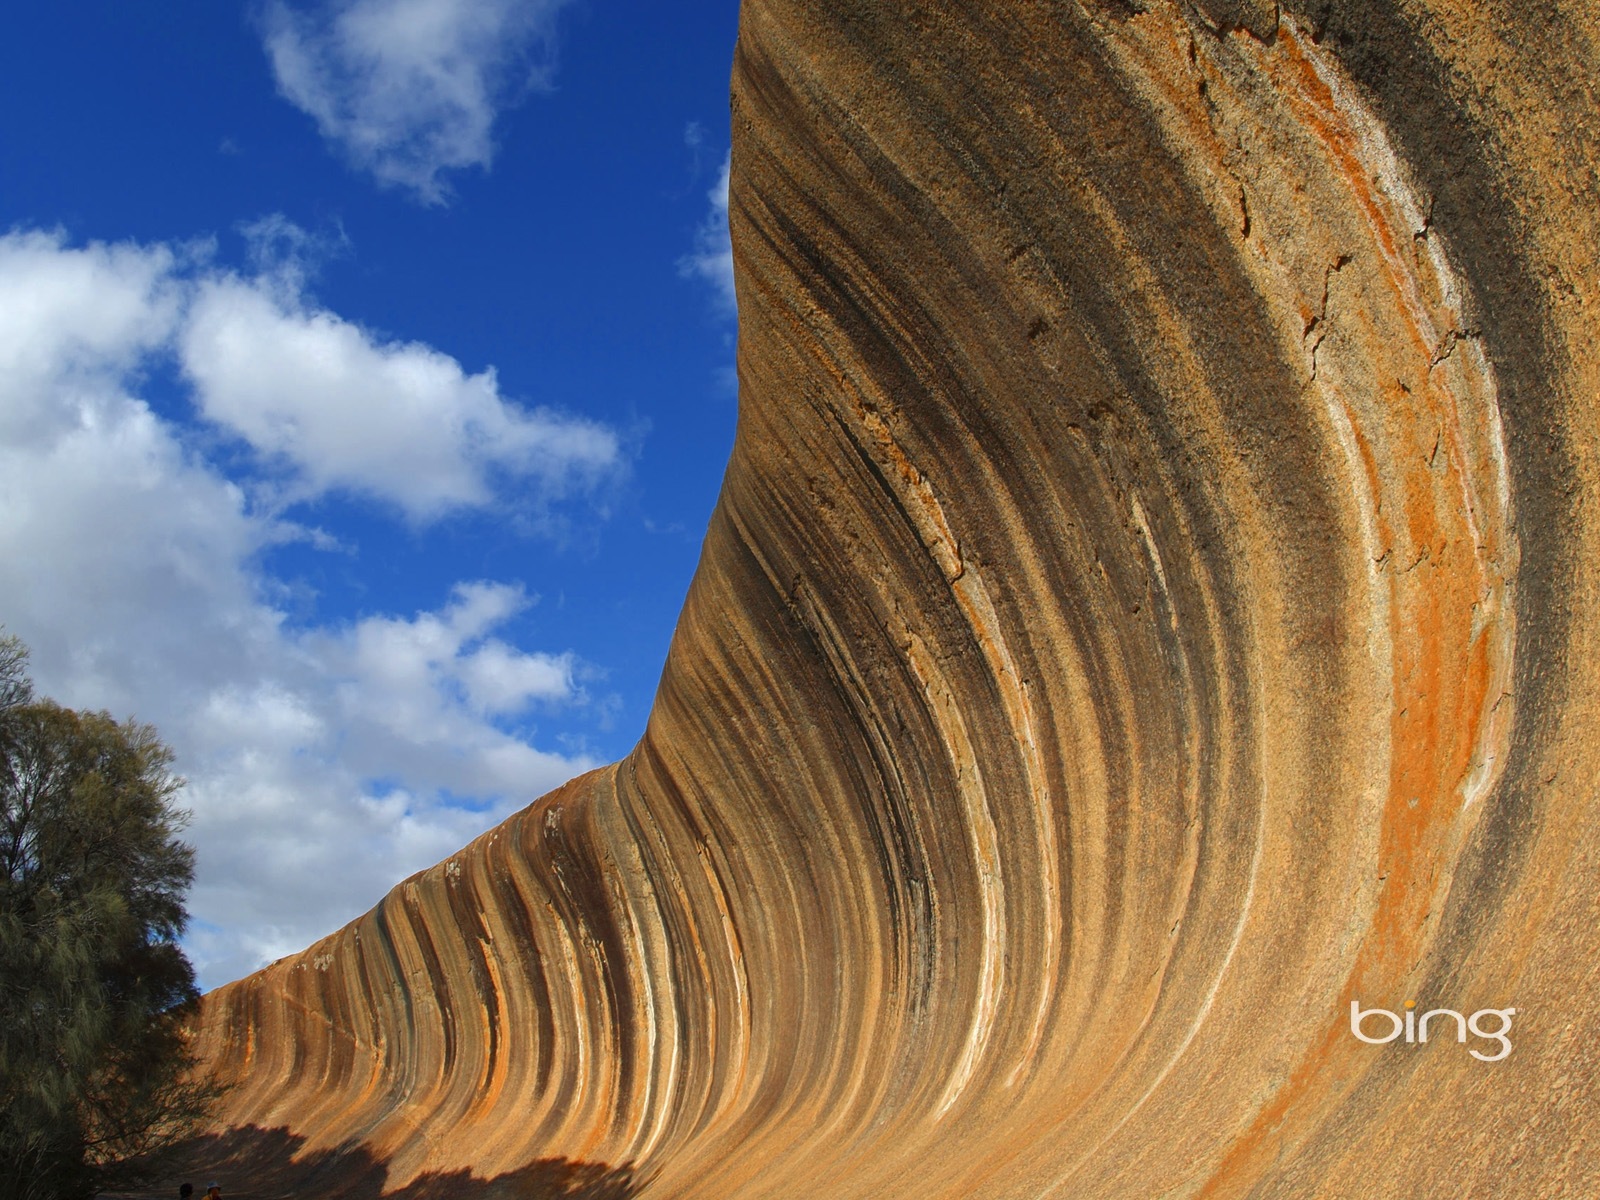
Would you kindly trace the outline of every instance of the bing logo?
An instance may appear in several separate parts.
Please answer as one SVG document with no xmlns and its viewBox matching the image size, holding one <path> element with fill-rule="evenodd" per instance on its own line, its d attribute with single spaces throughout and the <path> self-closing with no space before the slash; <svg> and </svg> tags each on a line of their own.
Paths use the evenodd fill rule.
<svg viewBox="0 0 1600 1200">
<path fill-rule="evenodd" d="M 1453 1021 L 1457 1043 L 1466 1043 L 1468 1031 L 1487 1042 L 1499 1041 L 1498 1053 L 1486 1054 L 1475 1048 L 1468 1050 L 1472 1056 L 1484 1062 L 1500 1061 L 1513 1050 L 1509 1035 L 1516 1008 L 1484 1009 L 1473 1013 L 1469 1018 L 1451 1009 L 1433 1009 L 1419 1015 L 1414 1011 L 1416 1001 L 1406 1001 L 1404 1016 L 1381 1008 L 1362 1009 L 1358 1001 L 1352 999 L 1350 1009 L 1350 1028 L 1353 1035 L 1364 1043 L 1379 1045 L 1394 1041 L 1403 1035 L 1407 1044 L 1428 1043 L 1431 1023 L 1443 1018 L 1447 1032 Z M 1389 1022 L 1387 1033 L 1374 1037 L 1363 1030 L 1368 1021 L 1373 1019 Z M 1497 1018 L 1498 1028 L 1492 1030 L 1480 1027 L 1483 1018 Z"/>
</svg>

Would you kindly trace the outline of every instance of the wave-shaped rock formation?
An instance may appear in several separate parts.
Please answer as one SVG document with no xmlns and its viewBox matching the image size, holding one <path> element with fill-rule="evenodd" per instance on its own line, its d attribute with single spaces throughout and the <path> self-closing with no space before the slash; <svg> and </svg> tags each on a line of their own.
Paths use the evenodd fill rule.
<svg viewBox="0 0 1600 1200">
<path fill-rule="evenodd" d="M 504 1179 L 556 1160 L 614 1168 L 607 1194 L 661 1197 L 1571 1197 L 1600 1195 L 1598 1076 L 1600 534 L 1595 452 L 1600 388 L 1600 13 L 1589 0 L 1306 0 L 1295 2 L 746 0 L 734 68 L 732 218 L 740 311 L 738 439 L 645 735 L 631 756 L 549 795 L 314 947 L 206 998 L 200 1045 L 230 1091 L 219 1126 L 291 1139 L 302 1181 L 345 1153 L 378 1165 L 388 1190 Z M 1509 1052 L 1440 1015 L 1427 1044 L 1368 1044 L 1351 1035 L 1350 1003 L 1396 1011 L 1513 1009 Z"/>
</svg>

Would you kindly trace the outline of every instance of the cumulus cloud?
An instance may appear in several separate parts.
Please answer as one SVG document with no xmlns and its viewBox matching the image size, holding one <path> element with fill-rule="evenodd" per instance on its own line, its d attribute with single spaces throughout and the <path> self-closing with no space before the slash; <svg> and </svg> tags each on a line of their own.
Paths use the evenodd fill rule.
<svg viewBox="0 0 1600 1200">
<path fill-rule="evenodd" d="M 724 159 L 717 182 L 707 194 L 709 212 L 696 233 L 693 251 L 680 259 L 679 268 L 682 275 L 703 280 L 711 285 L 719 305 L 727 315 L 732 315 L 736 310 L 732 249 L 729 227 L 729 190 L 731 163 L 731 154 Z"/>
<path fill-rule="evenodd" d="M 181 340 L 182 365 L 194 383 L 202 413 L 287 471 L 292 489 L 303 495 L 341 489 L 393 503 L 418 521 L 455 509 L 488 503 L 506 477 L 533 484 L 545 500 L 597 483 L 621 464 L 616 433 L 592 421 L 509 404 L 500 394 L 493 369 L 470 375 L 452 358 L 424 344 L 387 341 L 307 302 L 278 278 L 210 277 L 198 285 Z"/>
<path fill-rule="evenodd" d="M 492 126 L 499 111 L 533 88 L 548 85 L 555 15 L 565 0 L 328 0 L 309 6 L 292 6 L 279 0 L 267 8 L 263 39 L 281 94 L 315 120 L 322 134 L 359 167 L 369 171 L 382 183 L 406 187 L 427 203 L 441 203 L 448 197 L 445 171 L 490 165 L 493 154 Z"/>
<path fill-rule="evenodd" d="M 164 247 L 102 246 L 68 250 L 59 234 L 22 233 L 0 239 L 0 617 L 20 634 L 24 613 L 47 618 L 30 624 L 36 660 L 54 663 L 57 678 L 79 693 L 106 696 L 98 703 L 125 709 L 134 701 L 136 676 L 123 669 L 138 646 L 160 639 L 169 624 L 192 625 L 217 612 L 247 613 L 253 590 L 240 566 L 279 533 L 272 523 L 249 519 L 238 487 L 197 465 L 144 401 L 129 392 L 149 363 L 167 344 L 181 320 L 181 291 L 174 276 L 175 256 Z M 205 673 L 208 656 L 180 642 L 157 669 Z M 126 622 L 111 628 L 96 619 L 107 607 L 123 611 Z"/>
<path fill-rule="evenodd" d="M 22 231 L 0 239 L 0 420 L 13 436 L 40 421 L 61 425 L 81 420 L 104 399 L 103 394 L 145 354 L 168 339 L 178 316 L 179 296 L 170 279 L 175 259 L 166 248 L 148 250 L 132 246 L 96 246 L 74 254 L 62 255 L 62 234 Z M 73 403 L 62 404 L 47 399 L 59 395 L 74 395 Z"/>
<path fill-rule="evenodd" d="M 443 608 L 410 616 L 371 616 L 348 626 L 280 634 L 270 660 L 199 697 L 174 726 L 182 731 L 201 866 L 191 905 L 206 921 L 190 938 L 195 954 L 218 980 L 298 949 L 370 905 L 397 880 L 450 854 L 484 829 L 595 762 L 542 750 L 494 722 L 472 695 L 485 655 L 504 664 L 508 674 L 537 677 L 541 686 L 513 698 L 510 708 L 518 712 L 529 703 L 569 704 L 581 699 L 572 681 L 573 656 L 522 652 L 488 635 L 529 602 L 514 585 L 479 582 L 459 585 Z"/>
<path fill-rule="evenodd" d="M 488 635 L 529 603 L 519 587 L 480 581 L 459 584 L 443 609 L 410 617 L 372 616 L 347 629 L 320 632 L 301 638 L 301 646 L 317 663 L 319 676 L 335 684 L 332 695 L 347 761 L 376 775 L 387 762 L 415 760 L 408 777 L 440 787 L 465 784 L 475 793 L 504 791 L 529 774 L 546 774 L 535 754 L 481 718 L 517 714 L 534 702 L 561 703 L 579 699 L 572 656 L 522 652 Z M 428 774 L 442 762 L 449 763 L 448 778 Z"/>
<path fill-rule="evenodd" d="M 0 622 L 29 643 L 39 689 L 68 705 L 102 707 L 153 722 L 178 753 L 199 861 L 190 947 L 206 983 L 216 984 L 311 941 L 371 905 L 397 878 L 440 859 L 499 818 L 592 764 L 591 759 L 539 749 L 527 736 L 522 714 L 586 702 L 573 655 L 516 648 L 504 630 L 534 602 L 516 583 L 464 580 L 428 610 L 311 626 L 291 624 L 272 601 L 279 588 L 261 567 L 263 550 L 303 533 L 278 511 L 254 507 L 249 490 L 193 448 L 187 428 L 159 414 L 146 399 L 178 358 L 222 421 L 227 387 L 208 397 L 208 379 L 234 380 L 253 363 L 284 386 L 317 376 L 313 368 L 264 362 L 256 340 L 212 335 L 231 320 L 225 301 L 249 304 L 283 359 L 342 347 L 344 379 L 373 405 L 385 402 L 396 354 L 449 382 L 432 401 L 466 429 L 497 405 L 514 438 L 533 419 L 476 385 L 436 349 L 379 344 L 330 313 L 283 307 L 268 281 L 237 278 L 167 246 L 69 246 L 60 234 L 22 233 L 0 237 Z M 316 432 L 266 443 L 312 486 L 361 486 L 384 468 L 370 452 L 341 460 L 333 442 Z M 439 466 L 422 492 L 389 496 L 412 513 L 491 494 L 490 469 L 455 442 L 455 474 Z M 432 460 L 401 439 L 384 443 L 396 471 Z M 411 437 L 437 438 L 439 425 L 410 424 Z M 190 364 L 193 346 L 204 346 L 208 374 Z M 255 396 L 270 412 L 277 401 L 265 390 Z M 280 407 L 285 420 L 318 418 Z"/>
</svg>

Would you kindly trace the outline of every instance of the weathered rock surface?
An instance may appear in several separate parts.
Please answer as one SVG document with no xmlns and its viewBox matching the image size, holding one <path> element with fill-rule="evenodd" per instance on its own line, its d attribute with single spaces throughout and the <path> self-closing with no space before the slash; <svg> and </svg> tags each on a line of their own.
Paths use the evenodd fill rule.
<svg viewBox="0 0 1600 1200">
<path fill-rule="evenodd" d="M 392 1189 L 668 1197 L 1580 1197 L 1600 1194 L 1595 1048 L 1600 1042 L 1600 677 L 1600 507 L 1595 506 L 1600 383 L 1600 12 L 1590 0 L 922 3 L 918 0 L 746 0 L 734 73 L 732 215 L 740 301 L 739 438 L 645 737 L 632 755 L 545 798 L 313 948 L 206 998 L 200 1038 L 210 1066 L 234 1083 L 219 1129 L 261 1127 L 300 1157 L 277 1176 L 313 1192 L 358 1158 Z M 1517 1009 L 1509 1056 L 1483 1063 L 1483 1039 L 1364 1045 L 1349 1033 L 1351 1000 L 1383 1008 Z M 546 1178 L 530 1166 L 559 1160 L 615 1170 Z"/>
</svg>

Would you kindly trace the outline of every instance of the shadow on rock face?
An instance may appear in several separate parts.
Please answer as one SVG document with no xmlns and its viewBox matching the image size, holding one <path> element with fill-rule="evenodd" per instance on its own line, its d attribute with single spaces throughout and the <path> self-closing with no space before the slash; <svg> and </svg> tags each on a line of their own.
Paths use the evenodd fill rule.
<svg viewBox="0 0 1600 1200">
<path fill-rule="evenodd" d="M 420 1175 L 401 1188 L 388 1189 L 388 1167 L 358 1144 L 304 1154 L 304 1139 L 285 1128 L 267 1129 L 249 1126 L 196 1140 L 175 1151 L 161 1172 L 162 1186 L 121 1195 L 127 1200 L 177 1196 L 180 1182 L 193 1182 L 198 1199 L 212 1181 L 219 1183 L 227 1200 L 282 1200 L 311 1196 L 335 1200 L 628 1200 L 643 1186 L 628 1164 L 617 1166 L 558 1158 L 537 1160 L 520 1169 L 489 1178 L 478 1178 L 468 1170 Z"/>
</svg>

